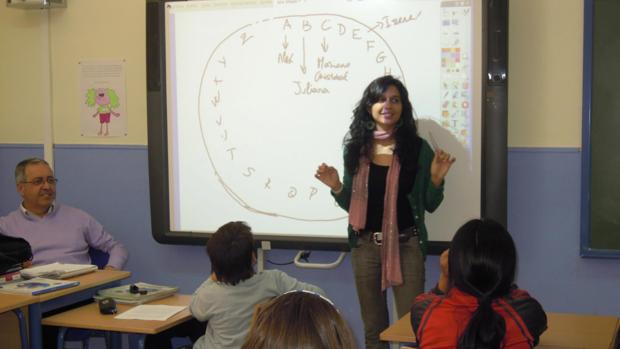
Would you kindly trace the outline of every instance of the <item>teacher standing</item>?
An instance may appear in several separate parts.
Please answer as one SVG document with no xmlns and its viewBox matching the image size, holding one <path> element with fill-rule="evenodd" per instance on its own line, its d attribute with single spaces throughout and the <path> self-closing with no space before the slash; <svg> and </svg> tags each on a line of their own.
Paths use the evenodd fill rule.
<svg viewBox="0 0 620 349">
<path fill-rule="evenodd" d="M 342 182 L 336 169 L 324 163 L 318 167 L 315 177 L 329 187 L 338 205 L 349 212 L 348 236 L 356 285 L 364 327 L 366 348 L 388 348 L 388 343 L 379 341 L 379 335 L 389 324 L 386 295 L 386 289 L 392 286 L 399 318 L 408 313 L 412 300 L 424 290 L 424 255 L 428 235 L 424 221 L 425 211 L 432 212 L 437 208 L 443 199 L 444 178 L 455 159 L 438 148 L 435 154 L 426 141 L 418 135 L 412 107 L 406 88 L 400 81 L 391 76 L 383 76 L 372 81 L 365 89 L 362 97 L 353 112 L 352 122 L 344 142 L 344 174 Z"/>
</svg>

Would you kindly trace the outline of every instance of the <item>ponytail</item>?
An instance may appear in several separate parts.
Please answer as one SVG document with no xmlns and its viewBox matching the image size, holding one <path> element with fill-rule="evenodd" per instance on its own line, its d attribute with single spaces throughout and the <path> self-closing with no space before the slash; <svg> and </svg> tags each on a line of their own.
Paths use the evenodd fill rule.
<svg viewBox="0 0 620 349">
<path fill-rule="evenodd" d="M 499 349 L 506 333 L 506 324 L 504 318 L 492 308 L 493 301 L 505 296 L 509 293 L 514 280 L 516 265 L 516 249 L 513 241 L 509 234 L 503 226 L 489 219 L 479 220 L 475 219 L 468 222 L 459 229 L 452 240 L 449 257 L 449 278 L 452 286 L 478 299 L 478 307 L 458 340 L 457 349 Z"/>
<path fill-rule="evenodd" d="M 502 316 L 495 311 L 492 307 L 492 300 L 488 297 L 483 297 L 478 300 L 479 304 L 477 309 L 470 320 L 465 330 L 459 339 L 457 349 L 499 349 L 505 334 L 505 322 Z"/>
</svg>

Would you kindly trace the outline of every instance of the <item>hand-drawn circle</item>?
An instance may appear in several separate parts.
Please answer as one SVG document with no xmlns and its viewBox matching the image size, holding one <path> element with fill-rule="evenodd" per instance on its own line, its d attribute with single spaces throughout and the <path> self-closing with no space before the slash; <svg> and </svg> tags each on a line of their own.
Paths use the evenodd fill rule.
<svg viewBox="0 0 620 349">
<path fill-rule="evenodd" d="M 247 210 L 259 214 L 302 221 L 336 221 L 347 217 L 330 205 L 333 200 L 322 184 L 312 177 L 315 166 L 321 162 L 309 159 L 310 169 L 289 168 L 285 166 L 299 156 L 312 158 L 315 149 L 326 141 L 318 134 L 306 134 L 307 127 L 336 127 L 344 133 L 348 128 L 352 107 L 359 97 L 364 86 L 375 77 L 389 73 L 404 78 L 404 73 L 391 47 L 375 30 L 355 19 L 336 14 L 307 14 L 267 18 L 241 27 L 233 31 L 218 43 L 205 63 L 198 96 L 199 125 L 206 154 L 218 181 L 230 198 Z M 338 151 L 342 139 L 342 134 L 326 152 Z M 312 197 L 313 187 L 319 188 L 323 196 L 320 200 Z M 355 92 L 351 100 L 340 99 L 351 89 Z M 264 140 L 275 135 L 277 143 L 269 143 Z M 309 177 L 307 183 L 291 179 Z M 263 195 L 270 195 L 270 200 L 260 200 Z M 321 118 L 314 115 L 329 114 Z"/>
</svg>

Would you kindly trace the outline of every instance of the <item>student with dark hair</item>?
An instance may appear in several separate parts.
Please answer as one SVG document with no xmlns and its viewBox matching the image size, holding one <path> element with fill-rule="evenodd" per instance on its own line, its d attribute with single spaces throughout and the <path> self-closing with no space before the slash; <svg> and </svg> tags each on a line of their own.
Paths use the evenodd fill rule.
<svg viewBox="0 0 620 349">
<path fill-rule="evenodd" d="M 250 227 L 243 222 L 230 222 L 219 228 L 207 242 L 207 253 L 211 261 L 212 269 L 211 276 L 195 291 L 190 306 L 191 313 L 198 321 L 208 321 L 205 334 L 194 343 L 194 348 L 240 348 L 244 341 L 249 329 L 252 316 L 254 309 L 258 304 L 292 290 L 307 290 L 323 294 L 321 288 L 297 280 L 278 270 L 267 270 L 257 273 L 253 270 L 256 259 L 254 243 Z"/>
<path fill-rule="evenodd" d="M 531 348 L 537 344 L 539 337 L 546 328 L 547 320 L 542 306 L 525 291 L 518 289 L 514 283 L 516 264 L 516 250 L 512 238 L 502 225 L 490 219 L 476 219 L 468 222 L 457 231 L 452 241 L 450 249 L 445 251 L 440 257 L 441 273 L 437 286 L 429 292 L 418 296 L 414 302 L 411 313 L 411 321 L 419 347 L 423 349 L 440 348 L 456 348 L 460 349 Z"/>
<path fill-rule="evenodd" d="M 254 241 L 251 232 L 251 228 L 243 222 L 231 222 L 220 227 L 214 236 L 207 242 L 207 252 L 211 261 L 212 271 L 216 278 L 220 281 L 234 286 L 242 280 L 250 278 L 254 273 L 254 267 L 253 269 L 255 254 Z"/>
<path fill-rule="evenodd" d="M 347 324 L 330 300 L 313 292 L 303 291 L 292 291 L 279 296 L 263 305 L 258 307 L 248 336 L 241 349 L 296 349 L 300 348 L 311 349 L 355 349 L 353 336 Z"/>
</svg>

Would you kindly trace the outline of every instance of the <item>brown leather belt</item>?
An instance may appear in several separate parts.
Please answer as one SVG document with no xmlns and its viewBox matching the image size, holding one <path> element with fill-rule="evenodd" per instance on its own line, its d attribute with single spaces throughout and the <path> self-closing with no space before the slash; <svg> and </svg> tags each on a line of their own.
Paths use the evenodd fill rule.
<svg viewBox="0 0 620 349">
<path fill-rule="evenodd" d="M 360 238 L 365 238 L 379 246 L 383 245 L 382 244 L 383 238 L 383 232 L 374 232 L 362 230 L 358 234 Z M 400 243 L 404 243 L 408 242 L 410 238 L 415 236 L 419 236 L 419 232 L 415 226 L 407 228 L 400 231 L 398 237 Z"/>
</svg>

